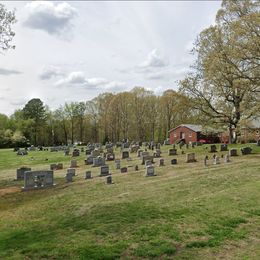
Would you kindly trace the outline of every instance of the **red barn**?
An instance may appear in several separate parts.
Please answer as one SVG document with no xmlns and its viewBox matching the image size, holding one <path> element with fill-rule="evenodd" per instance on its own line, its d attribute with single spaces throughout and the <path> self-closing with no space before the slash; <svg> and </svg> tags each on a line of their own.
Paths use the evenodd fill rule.
<svg viewBox="0 0 260 260">
<path fill-rule="evenodd" d="M 202 126 L 200 125 L 186 124 L 182 124 L 174 128 L 169 131 L 170 139 L 170 144 L 172 144 L 182 139 L 185 140 L 186 143 L 199 141 L 202 137 L 201 133 L 202 131 Z"/>
</svg>

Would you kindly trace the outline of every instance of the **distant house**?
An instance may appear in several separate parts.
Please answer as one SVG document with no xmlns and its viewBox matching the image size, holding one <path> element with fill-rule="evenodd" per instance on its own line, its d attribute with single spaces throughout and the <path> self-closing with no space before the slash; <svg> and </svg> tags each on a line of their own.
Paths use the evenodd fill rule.
<svg viewBox="0 0 260 260">
<path fill-rule="evenodd" d="M 170 144 L 172 144 L 181 140 L 185 140 L 185 143 L 195 142 L 199 141 L 202 137 L 201 134 L 202 130 L 202 126 L 201 125 L 187 124 L 182 124 L 170 130 L 169 131 L 170 140 Z"/>
<path fill-rule="evenodd" d="M 240 140 L 242 143 L 255 142 L 259 140 L 260 140 L 260 118 L 256 118 L 256 119 L 251 120 L 245 124 L 245 125 L 241 127 L 241 135 Z"/>
</svg>

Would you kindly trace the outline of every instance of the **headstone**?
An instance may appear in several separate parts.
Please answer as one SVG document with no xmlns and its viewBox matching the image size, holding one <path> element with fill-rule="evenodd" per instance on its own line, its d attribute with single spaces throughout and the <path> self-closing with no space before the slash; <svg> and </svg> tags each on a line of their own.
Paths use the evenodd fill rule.
<svg viewBox="0 0 260 260">
<path fill-rule="evenodd" d="M 221 144 L 220 147 L 220 151 L 228 151 L 228 147 L 227 144 Z"/>
<path fill-rule="evenodd" d="M 242 155 L 246 155 L 251 154 L 252 150 L 252 148 L 250 147 L 242 147 L 241 150 Z"/>
<path fill-rule="evenodd" d="M 72 174 L 72 176 L 76 176 L 76 169 L 74 168 L 68 168 L 67 170 L 67 174 Z"/>
<path fill-rule="evenodd" d="M 59 164 L 50 164 L 50 170 L 58 170 L 63 169 L 63 164 L 61 163 L 57 163 Z"/>
<path fill-rule="evenodd" d="M 28 155 L 28 152 L 25 150 L 18 150 L 17 153 L 17 155 L 22 155 L 20 156 Z"/>
<path fill-rule="evenodd" d="M 229 154 L 226 154 L 224 158 L 224 163 L 229 163 L 230 162 L 230 158 Z"/>
<path fill-rule="evenodd" d="M 109 170 L 109 166 L 107 165 L 103 165 L 105 166 L 101 166 L 100 169 L 100 176 L 106 176 L 110 175 Z"/>
<path fill-rule="evenodd" d="M 176 165 L 177 163 L 177 159 L 172 159 L 171 162 L 172 165 Z"/>
<path fill-rule="evenodd" d="M 17 168 L 16 176 L 16 180 L 24 180 L 24 173 L 27 171 L 31 171 L 31 168 L 26 167 L 22 167 L 18 169 Z"/>
<path fill-rule="evenodd" d="M 154 153 L 154 157 L 158 158 L 161 157 L 161 153 L 160 149 L 156 149 Z"/>
<path fill-rule="evenodd" d="M 22 187 L 22 190 L 27 190 L 34 189 L 45 188 L 54 186 L 53 177 L 53 171 L 39 170 L 37 171 L 25 171 L 24 174 L 24 187 Z"/>
<path fill-rule="evenodd" d="M 90 155 L 83 161 L 85 161 L 85 165 L 92 165 L 93 163 L 93 159 L 95 158 L 91 155 Z"/>
<path fill-rule="evenodd" d="M 138 151 L 140 147 L 138 146 L 140 145 L 134 145 L 130 147 L 129 150 L 130 153 L 133 153 Z"/>
<path fill-rule="evenodd" d="M 204 166 L 207 166 L 207 162 L 209 159 L 207 155 L 204 157 Z"/>
<path fill-rule="evenodd" d="M 85 150 L 85 155 L 90 155 L 92 150 L 88 148 Z"/>
<path fill-rule="evenodd" d="M 168 154 L 169 156 L 173 155 L 177 155 L 177 149 L 172 148 L 168 150 Z"/>
<path fill-rule="evenodd" d="M 195 155 L 195 153 L 187 153 L 186 156 L 186 162 L 189 163 L 196 162 Z"/>
<path fill-rule="evenodd" d="M 216 156 L 213 161 L 214 166 L 215 165 L 220 164 L 220 158 L 217 156 Z"/>
<path fill-rule="evenodd" d="M 106 156 L 106 160 L 109 161 L 113 161 L 115 158 L 115 154 L 113 153 L 107 153 Z"/>
<path fill-rule="evenodd" d="M 85 179 L 92 179 L 91 171 L 86 171 L 85 174 Z"/>
<path fill-rule="evenodd" d="M 105 158 L 104 158 L 100 156 L 99 156 L 95 158 L 93 158 L 93 167 L 104 166 L 105 164 Z"/>
<path fill-rule="evenodd" d="M 144 151 L 140 153 L 140 157 L 142 157 L 149 156 L 149 152 L 148 151 Z"/>
<path fill-rule="evenodd" d="M 113 155 L 114 152 L 113 147 L 110 147 L 106 149 L 107 154 L 108 153 L 112 153 Z"/>
<path fill-rule="evenodd" d="M 116 159 L 115 162 L 116 169 L 120 169 L 120 164 L 121 164 L 119 159 Z"/>
<path fill-rule="evenodd" d="M 129 151 L 122 151 L 122 159 L 130 158 L 129 157 Z"/>
<path fill-rule="evenodd" d="M 145 163 L 145 167 L 152 165 L 152 162 L 150 160 L 146 160 Z"/>
<path fill-rule="evenodd" d="M 147 166 L 146 169 L 146 175 L 144 176 L 149 177 L 156 176 L 155 172 L 154 171 L 154 166 L 150 165 L 151 166 Z"/>
<path fill-rule="evenodd" d="M 159 166 L 164 166 L 164 159 L 162 157 L 159 161 Z"/>
<path fill-rule="evenodd" d="M 67 171 L 66 178 L 67 183 L 68 182 L 72 182 L 73 180 L 73 174 L 68 172 Z"/>
<path fill-rule="evenodd" d="M 63 169 L 63 164 L 62 163 L 58 163 L 57 166 L 57 170 L 59 170 Z"/>
<path fill-rule="evenodd" d="M 70 168 L 77 168 L 77 160 L 71 160 Z"/>
<path fill-rule="evenodd" d="M 121 169 L 121 173 L 127 173 L 128 170 L 127 167 L 122 167 Z"/>
<path fill-rule="evenodd" d="M 91 155 L 94 157 L 100 156 L 100 150 L 95 149 L 95 151 L 94 149 L 91 153 Z"/>
<path fill-rule="evenodd" d="M 78 149 L 74 149 L 72 155 L 72 157 L 76 157 L 80 156 L 80 150 Z"/>
<path fill-rule="evenodd" d="M 113 184 L 112 180 L 112 176 L 107 176 L 106 179 L 106 183 L 109 184 Z"/>
<path fill-rule="evenodd" d="M 154 163 L 153 158 L 154 160 L 153 156 L 147 155 L 149 156 L 144 156 L 140 157 L 142 158 L 142 165 L 145 165 L 145 162 L 148 161 L 152 161 L 150 162 Z"/>
<path fill-rule="evenodd" d="M 140 148 L 137 152 L 137 157 L 140 157 L 142 152 L 144 151 L 141 149 Z"/>
<path fill-rule="evenodd" d="M 209 152 L 213 153 L 217 152 L 217 148 L 216 145 L 210 145 L 210 151 Z"/>
<path fill-rule="evenodd" d="M 233 148 L 229 150 L 229 155 L 230 157 L 239 155 L 237 153 L 237 149 Z"/>
<path fill-rule="evenodd" d="M 50 170 L 56 170 L 57 165 L 55 164 L 50 164 Z"/>
</svg>

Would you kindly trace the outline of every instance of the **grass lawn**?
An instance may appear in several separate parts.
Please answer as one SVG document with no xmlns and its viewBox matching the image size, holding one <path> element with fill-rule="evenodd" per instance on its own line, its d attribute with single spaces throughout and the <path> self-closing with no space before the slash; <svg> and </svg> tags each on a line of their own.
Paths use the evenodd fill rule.
<svg viewBox="0 0 260 260">
<path fill-rule="evenodd" d="M 231 157 L 231 162 L 225 165 L 221 157 L 221 165 L 212 165 L 212 157 L 205 145 L 194 148 L 182 149 L 186 152 L 195 152 L 198 162 L 185 164 L 186 154 L 182 155 L 179 150 L 177 156 L 168 156 L 167 151 L 171 146 L 162 146 L 162 153 L 166 166 L 158 167 L 159 158 L 155 159 L 156 177 L 144 177 L 145 170 L 136 154 L 131 154 L 132 161 L 121 160 L 121 166 L 139 165 L 139 171 L 134 171 L 134 167 L 128 167 L 128 173 L 121 174 L 115 167 L 114 162 L 108 162 L 113 178 L 114 185 L 105 185 L 105 177 L 98 177 L 99 169 L 84 165 L 84 154 L 77 158 L 79 166 L 76 171 L 77 175 L 72 183 L 66 183 L 64 175 L 71 159 L 60 152 L 29 152 L 29 156 L 18 156 L 10 149 L 0 150 L 0 259 L 152 259 L 260 259 L 260 147 L 250 144 L 253 149 L 253 154 L 242 156 L 239 150 L 239 157 Z M 13 181 L 16 175 L 16 169 L 22 166 L 28 166 L 33 169 L 49 169 L 49 163 L 64 163 L 65 168 L 54 172 L 56 187 L 26 192 L 21 191 L 22 181 Z M 94 178 L 90 180 L 84 180 L 85 170 L 91 170 Z M 210 166 L 205 167 L 202 160 L 206 154 L 210 157 Z M 171 158 L 177 158 L 178 165 L 170 165 Z M 119 148 L 116 152 L 116 157 L 120 158 Z M 219 156 L 228 152 L 218 152 Z M 240 144 L 233 147 L 239 148 Z"/>
</svg>

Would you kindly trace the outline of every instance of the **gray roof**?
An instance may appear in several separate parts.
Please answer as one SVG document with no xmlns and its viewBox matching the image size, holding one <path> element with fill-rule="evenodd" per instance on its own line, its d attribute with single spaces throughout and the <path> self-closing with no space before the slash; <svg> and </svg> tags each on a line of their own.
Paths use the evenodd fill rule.
<svg viewBox="0 0 260 260">
<path fill-rule="evenodd" d="M 182 124 L 168 131 L 170 132 L 180 127 L 185 127 L 190 129 L 195 132 L 200 132 L 202 131 L 202 127 L 201 125 L 189 124 Z"/>
</svg>

